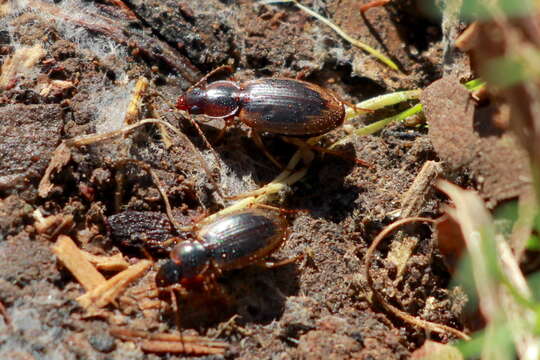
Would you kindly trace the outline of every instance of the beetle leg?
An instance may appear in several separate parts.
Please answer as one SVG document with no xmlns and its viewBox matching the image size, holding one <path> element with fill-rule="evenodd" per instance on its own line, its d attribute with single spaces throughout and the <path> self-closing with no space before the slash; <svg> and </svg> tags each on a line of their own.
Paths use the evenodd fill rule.
<svg viewBox="0 0 540 360">
<path fill-rule="evenodd" d="M 287 265 L 296 262 L 296 261 L 304 258 L 304 254 L 299 254 L 299 255 L 275 262 L 268 261 L 262 263 L 262 266 L 268 269 L 271 269 Z"/>
<path fill-rule="evenodd" d="M 345 104 L 352 109 L 355 115 L 353 116 L 358 116 L 362 114 L 363 113 L 374 113 L 375 111 L 374 109 L 362 108 L 352 103 L 344 101 L 341 101 Z"/>
<path fill-rule="evenodd" d="M 373 0 L 369 2 L 361 6 L 360 5 L 360 10 L 363 15 L 367 10 L 368 10 L 375 7 L 379 7 L 384 5 L 390 2 L 392 0 Z"/>
<path fill-rule="evenodd" d="M 286 167 L 278 161 L 274 156 L 269 153 L 264 144 L 258 132 L 252 130 L 251 132 L 251 136 L 255 143 L 270 161 L 275 164 L 278 168 L 283 169 Z"/>
<path fill-rule="evenodd" d="M 178 331 L 180 336 L 182 336 L 181 317 L 180 309 L 181 301 L 181 295 L 176 293 L 175 289 L 171 289 L 170 292 L 171 297 L 173 306 L 173 311 L 175 315 L 175 320 L 177 328 Z"/>
<path fill-rule="evenodd" d="M 230 116 L 223 119 L 224 121 L 224 125 L 222 129 L 220 131 L 214 142 L 216 144 L 218 144 L 222 139 L 225 134 L 227 129 L 233 125 L 234 125 L 234 117 L 236 116 L 232 115 L 234 116 Z"/>
<path fill-rule="evenodd" d="M 282 140 L 288 143 L 298 146 L 299 150 L 301 153 L 302 159 L 304 163 L 305 164 L 309 164 L 313 161 L 314 156 L 313 152 L 309 149 L 313 147 L 314 146 L 298 138 L 282 136 Z"/>
<path fill-rule="evenodd" d="M 371 167 L 372 165 L 365 161 L 349 155 L 341 151 L 332 150 L 313 144 L 311 144 L 298 138 L 286 137 L 282 137 L 283 140 L 290 143 L 298 146 L 302 152 L 303 160 L 306 161 L 305 156 L 310 154 L 312 161 L 313 153 L 308 149 L 312 149 L 323 153 L 327 153 L 335 156 L 343 158 L 350 161 L 353 161 L 357 164 L 362 166 Z"/>
<path fill-rule="evenodd" d="M 323 153 L 327 153 L 331 155 L 336 156 L 349 161 L 354 161 L 356 164 L 367 167 L 372 167 L 372 164 L 363 160 L 350 155 L 344 152 L 335 150 L 331 150 L 320 146 L 314 145 L 309 145 L 311 148 L 315 150 Z"/>
</svg>

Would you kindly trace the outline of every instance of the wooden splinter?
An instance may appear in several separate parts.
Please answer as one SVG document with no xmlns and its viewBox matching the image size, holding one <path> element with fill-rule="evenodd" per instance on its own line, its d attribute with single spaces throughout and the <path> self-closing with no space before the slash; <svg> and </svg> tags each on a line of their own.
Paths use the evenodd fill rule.
<svg viewBox="0 0 540 360">
<path fill-rule="evenodd" d="M 85 310 L 92 308 L 101 308 L 115 301 L 119 294 L 123 292 L 127 286 L 147 271 L 151 267 L 152 262 L 148 260 L 141 260 L 137 264 L 127 267 L 127 264 L 117 256 L 109 257 L 109 262 L 105 261 L 105 257 L 96 256 L 80 250 L 70 237 L 64 235 L 60 235 L 52 250 L 58 258 L 73 275 L 77 280 L 88 292 L 76 299 Z M 117 269 L 122 268 L 126 269 L 108 280 L 92 265 L 92 262 L 105 264 Z"/>
<path fill-rule="evenodd" d="M 111 335 L 125 341 L 139 341 L 142 351 L 156 353 L 178 353 L 196 355 L 223 355 L 228 347 L 227 343 L 220 341 L 198 336 L 182 335 L 170 334 L 164 333 L 152 334 L 145 331 L 127 329 L 119 327 L 111 327 L 110 331 Z"/>
<path fill-rule="evenodd" d="M 127 286 L 146 272 L 151 267 L 152 262 L 148 260 L 140 260 L 137 264 L 130 266 L 130 267 L 114 276 L 99 286 L 78 297 L 77 300 L 86 310 L 92 307 L 97 308 L 103 307 L 114 301 L 119 294 L 124 291 Z"/>
<path fill-rule="evenodd" d="M 87 291 L 91 291 L 106 283 L 105 277 L 100 273 L 96 269 L 77 246 L 70 237 L 61 234 L 52 249 L 53 252 L 64 265 L 73 275 L 77 280 Z"/>
</svg>

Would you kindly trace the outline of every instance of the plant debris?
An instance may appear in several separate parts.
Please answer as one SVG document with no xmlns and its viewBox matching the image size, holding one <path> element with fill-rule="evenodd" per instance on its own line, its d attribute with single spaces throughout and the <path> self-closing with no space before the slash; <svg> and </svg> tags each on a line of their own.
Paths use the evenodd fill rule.
<svg viewBox="0 0 540 360">
<path fill-rule="evenodd" d="M 499 118 L 508 116 L 504 104 L 493 104 L 486 108 L 482 107 L 478 108 L 470 94 L 455 78 L 447 77 L 435 82 L 424 90 L 422 94 L 422 101 L 429 126 L 429 135 L 432 143 L 438 155 L 452 169 L 463 167 L 469 168 L 478 184 L 478 190 L 491 207 L 503 200 L 519 196 L 527 187 L 531 180 L 530 172 L 525 151 L 521 149 L 513 134 L 498 128 L 496 124 L 508 122 Z"/>
</svg>

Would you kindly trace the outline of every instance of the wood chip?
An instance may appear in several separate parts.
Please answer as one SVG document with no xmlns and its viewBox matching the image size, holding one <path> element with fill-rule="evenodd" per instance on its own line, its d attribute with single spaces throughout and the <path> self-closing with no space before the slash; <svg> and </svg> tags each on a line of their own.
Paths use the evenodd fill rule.
<svg viewBox="0 0 540 360">
<path fill-rule="evenodd" d="M 220 341 L 198 336 L 170 334 L 164 333 L 154 334 L 144 331 L 134 330 L 117 327 L 111 327 L 110 331 L 111 335 L 125 341 L 140 341 L 142 351 L 157 353 L 176 353 L 196 355 L 207 355 L 214 354 L 223 355 L 228 347 L 227 343 Z"/>
<path fill-rule="evenodd" d="M 110 271 L 122 271 L 128 268 L 129 264 L 120 253 L 118 253 L 112 256 L 101 256 L 92 254 L 87 252 L 83 252 L 88 261 L 95 265 L 97 269 L 101 270 Z"/>
<path fill-rule="evenodd" d="M 148 80 L 144 77 L 140 77 L 136 82 L 135 87 L 133 91 L 131 100 L 129 104 L 125 115 L 124 120 L 125 125 L 130 125 L 136 123 L 139 119 L 141 103 L 145 92 L 149 84 Z"/>
<path fill-rule="evenodd" d="M 401 205 L 402 209 L 400 214 L 401 218 L 405 218 L 413 216 L 420 216 L 422 208 L 429 197 L 429 193 L 432 189 L 435 181 L 443 171 L 441 163 L 434 161 L 426 161 L 411 186 L 401 199 Z"/>
<path fill-rule="evenodd" d="M 124 291 L 129 284 L 144 274 L 151 266 L 152 262 L 148 260 L 141 260 L 136 264 L 131 266 L 122 272 L 116 275 L 94 289 L 79 297 L 77 299 L 81 306 L 88 310 L 91 308 L 101 308 L 114 301 L 119 294 Z"/>
<path fill-rule="evenodd" d="M 33 68 L 46 53 L 42 46 L 38 44 L 31 47 L 22 47 L 18 49 L 10 56 L 6 58 L 0 70 L 0 89 L 6 89 L 11 83 L 14 80 L 18 77 L 24 76 L 25 73 Z"/>
<path fill-rule="evenodd" d="M 94 266 L 89 262 L 84 254 L 77 246 L 70 237 L 61 234 L 52 249 L 53 252 L 84 288 L 89 291 L 99 288 L 105 284 L 106 280 L 102 274 L 98 272 Z"/>
<path fill-rule="evenodd" d="M 169 341 L 147 340 L 141 342 L 141 349 L 146 352 L 159 353 L 178 353 L 199 355 L 208 354 L 225 354 L 225 348 L 221 347 L 216 348 L 214 347 L 204 345 L 188 343 L 180 341 L 174 341 L 176 342 Z"/>
<path fill-rule="evenodd" d="M 68 163 L 71 158 L 71 151 L 69 147 L 63 142 L 54 150 L 54 151 L 50 162 L 46 170 L 44 175 L 41 180 L 38 187 L 38 193 L 41 198 L 46 198 L 54 186 L 51 182 L 50 178 L 53 172 L 58 172 Z"/>
</svg>

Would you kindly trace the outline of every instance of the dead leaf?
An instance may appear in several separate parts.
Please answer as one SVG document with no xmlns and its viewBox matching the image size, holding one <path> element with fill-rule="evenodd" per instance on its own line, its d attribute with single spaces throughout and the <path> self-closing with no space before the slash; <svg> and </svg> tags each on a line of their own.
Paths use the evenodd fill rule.
<svg viewBox="0 0 540 360">
<path fill-rule="evenodd" d="M 500 201 L 518 196 L 530 185 L 531 177 L 526 153 L 519 145 L 512 133 L 502 131 L 496 124 L 503 124 L 508 121 L 502 118 L 509 116 L 508 112 L 504 110 L 504 105 L 498 104 L 489 107 L 477 108 L 468 90 L 453 77 L 447 77 L 435 82 L 425 89 L 421 99 L 429 125 L 429 135 L 432 143 L 439 157 L 452 169 L 467 167 L 471 170 L 479 187 L 478 191 L 487 202 L 488 207 L 493 207 Z"/>
</svg>

